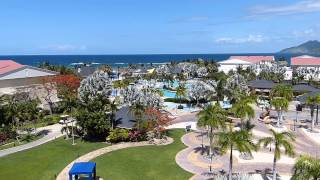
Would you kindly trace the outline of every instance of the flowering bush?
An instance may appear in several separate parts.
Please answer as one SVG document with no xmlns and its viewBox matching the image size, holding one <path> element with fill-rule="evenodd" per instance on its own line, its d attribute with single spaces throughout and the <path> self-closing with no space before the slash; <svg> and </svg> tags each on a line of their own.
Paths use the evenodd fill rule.
<svg viewBox="0 0 320 180">
<path fill-rule="evenodd" d="M 107 141 L 115 143 L 118 142 L 123 142 L 128 141 L 129 135 L 129 134 L 128 130 L 124 129 L 117 128 L 113 130 L 112 130 L 107 138 Z"/>
<path fill-rule="evenodd" d="M 0 144 L 4 144 L 8 139 L 8 137 L 6 133 L 2 132 L 0 132 Z"/>
<path fill-rule="evenodd" d="M 147 136 L 145 131 L 137 130 L 131 130 L 129 133 L 129 141 L 134 142 L 143 141 L 147 139 Z"/>
</svg>

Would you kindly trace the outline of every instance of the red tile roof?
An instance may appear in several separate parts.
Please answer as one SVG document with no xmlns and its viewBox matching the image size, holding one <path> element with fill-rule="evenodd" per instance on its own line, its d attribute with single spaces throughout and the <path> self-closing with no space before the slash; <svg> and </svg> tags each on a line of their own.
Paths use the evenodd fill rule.
<svg viewBox="0 0 320 180">
<path fill-rule="evenodd" d="M 314 57 L 308 56 L 302 57 L 304 56 L 301 56 L 297 57 L 291 58 L 291 65 L 303 65 L 307 66 L 310 65 L 308 66 L 316 65 L 320 66 L 320 57 Z"/>
<path fill-rule="evenodd" d="M 228 59 L 238 59 L 253 63 L 258 63 L 262 61 L 274 61 L 274 56 L 232 56 Z"/>
<path fill-rule="evenodd" d="M 0 75 L 8 72 L 13 71 L 22 67 L 24 67 L 24 65 L 22 65 L 11 60 L 0 60 Z"/>
</svg>

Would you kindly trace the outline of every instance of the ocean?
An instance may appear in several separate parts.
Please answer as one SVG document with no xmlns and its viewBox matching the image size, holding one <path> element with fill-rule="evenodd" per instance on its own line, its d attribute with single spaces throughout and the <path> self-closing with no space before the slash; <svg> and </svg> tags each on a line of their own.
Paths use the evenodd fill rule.
<svg viewBox="0 0 320 180">
<path fill-rule="evenodd" d="M 241 55 L 274 55 L 276 59 L 283 57 L 289 62 L 293 55 L 289 54 L 260 53 L 249 53 L 247 54 L 163 54 L 129 55 L 16 55 L 0 56 L 0 60 L 6 60 L 10 59 L 22 64 L 27 65 L 36 66 L 43 62 L 47 61 L 51 64 L 62 65 L 68 66 L 73 63 L 83 62 L 84 63 L 95 63 L 108 64 L 114 67 L 119 66 L 126 66 L 129 64 L 146 64 L 150 63 L 157 64 L 168 63 L 172 61 L 181 61 L 191 59 L 196 59 L 200 58 L 206 60 L 210 60 L 219 61 L 228 59 L 230 56 Z"/>
</svg>

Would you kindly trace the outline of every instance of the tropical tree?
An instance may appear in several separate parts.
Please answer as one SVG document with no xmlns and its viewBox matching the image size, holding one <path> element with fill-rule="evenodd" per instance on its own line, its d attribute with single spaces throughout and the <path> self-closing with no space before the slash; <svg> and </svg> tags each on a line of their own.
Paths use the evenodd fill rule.
<svg viewBox="0 0 320 180">
<path fill-rule="evenodd" d="M 245 129 L 238 130 L 234 130 L 234 128 L 230 123 L 229 126 L 226 131 L 218 133 L 217 139 L 217 143 L 221 148 L 221 153 L 224 154 L 228 152 L 228 150 L 230 151 L 229 162 L 229 180 L 232 180 L 233 164 L 233 150 L 236 149 L 241 153 L 246 153 L 252 156 L 252 151 L 256 151 L 258 147 L 254 144 L 253 140 L 253 136 L 251 132 L 249 130 Z"/>
<path fill-rule="evenodd" d="M 275 111 L 276 110 L 278 115 L 277 122 L 277 127 L 278 127 L 282 126 L 280 124 L 283 120 L 283 112 L 288 110 L 289 102 L 288 100 L 284 98 L 278 97 L 279 98 L 275 98 L 271 100 L 271 105 L 275 107 Z"/>
<path fill-rule="evenodd" d="M 180 106 L 182 102 L 182 98 L 183 98 L 187 96 L 187 90 L 185 86 L 185 84 L 180 83 L 176 90 L 176 98 L 177 96 L 180 100 Z"/>
<path fill-rule="evenodd" d="M 270 96 L 271 98 L 280 97 L 287 99 L 289 101 L 291 101 L 293 97 L 293 90 L 291 85 L 280 85 L 282 84 L 278 85 L 273 88 L 272 89 L 270 93 Z"/>
<path fill-rule="evenodd" d="M 318 103 L 319 105 L 320 101 L 320 96 L 318 95 L 316 96 L 311 96 L 307 97 L 306 103 L 309 107 L 310 108 L 311 120 L 311 131 L 313 131 L 315 125 L 314 116 L 314 110 Z"/>
<path fill-rule="evenodd" d="M 307 155 L 304 155 L 300 157 L 299 158 L 296 162 L 293 168 L 293 172 L 292 180 L 315 180 L 320 179 L 320 170 L 319 172 L 320 166 L 320 159 L 315 158 Z"/>
<path fill-rule="evenodd" d="M 213 152 L 213 144 L 214 134 L 217 133 L 213 131 L 216 130 L 218 130 L 220 128 L 225 128 L 226 122 L 227 120 L 226 111 L 222 108 L 220 106 L 217 102 L 215 105 L 211 105 L 207 107 L 201 111 L 197 114 L 198 119 L 197 124 L 200 127 L 204 127 L 208 129 L 209 141 L 210 146 L 209 151 L 209 155 L 212 156 Z"/>
<path fill-rule="evenodd" d="M 280 127 L 280 122 L 282 122 L 283 118 L 283 112 L 286 111 L 287 111 L 289 104 L 293 97 L 293 93 L 292 86 L 288 85 L 277 85 L 272 89 L 270 93 L 271 101 L 271 106 L 272 104 L 275 108 L 275 111 L 276 109 L 278 115 L 277 126 Z"/>
<path fill-rule="evenodd" d="M 241 128 L 243 128 L 244 121 L 249 119 L 254 118 L 255 114 L 255 112 L 251 105 L 249 105 L 255 102 L 254 98 L 247 96 L 245 96 L 239 99 L 241 100 L 234 104 L 231 110 L 234 113 L 235 117 L 240 118 L 241 122 Z"/>
<path fill-rule="evenodd" d="M 277 174 L 276 170 L 276 166 L 277 160 L 279 160 L 281 156 L 281 150 L 282 146 L 284 149 L 284 153 L 289 156 L 292 157 L 296 156 L 295 155 L 294 147 L 292 143 L 292 141 L 295 141 L 295 137 L 292 133 L 288 132 L 282 132 L 278 133 L 272 129 L 270 129 L 270 131 L 272 135 L 271 137 L 267 137 L 259 140 L 258 144 L 261 145 L 263 145 L 263 147 L 267 147 L 269 145 L 274 145 L 274 149 L 273 168 L 273 180 L 276 180 L 276 174 Z"/>
</svg>

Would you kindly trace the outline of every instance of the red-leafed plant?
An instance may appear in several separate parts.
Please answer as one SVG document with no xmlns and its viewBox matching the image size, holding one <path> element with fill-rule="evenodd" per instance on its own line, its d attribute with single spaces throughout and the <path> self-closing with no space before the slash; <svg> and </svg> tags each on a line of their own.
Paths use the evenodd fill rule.
<svg viewBox="0 0 320 180">
<path fill-rule="evenodd" d="M 149 108 L 145 110 L 145 114 L 148 120 L 148 126 L 149 130 L 151 130 L 155 131 L 158 136 L 159 139 L 164 131 L 165 131 L 165 127 L 169 125 L 173 119 L 169 117 L 168 113 L 164 112 L 162 112 L 158 109 L 154 108 Z"/>
</svg>

